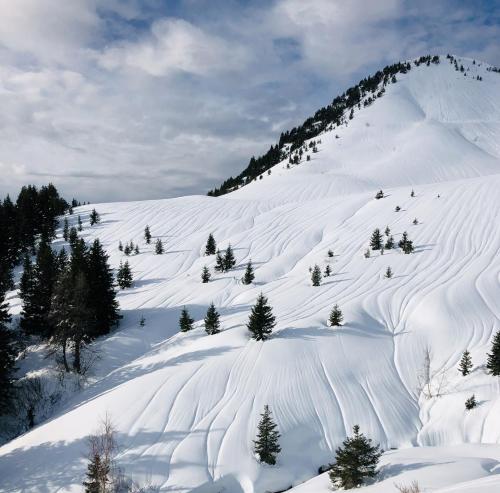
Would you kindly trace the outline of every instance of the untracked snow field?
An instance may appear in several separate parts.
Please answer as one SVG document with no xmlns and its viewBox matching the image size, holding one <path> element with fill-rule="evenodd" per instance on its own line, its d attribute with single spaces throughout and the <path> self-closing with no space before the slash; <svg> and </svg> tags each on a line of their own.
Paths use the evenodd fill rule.
<svg viewBox="0 0 500 493">
<path fill-rule="evenodd" d="M 84 239 L 100 238 L 115 269 L 124 257 L 117 244 L 131 240 L 140 245 L 140 255 L 128 257 L 134 274 L 134 286 L 117 295 L 124 318 L 115 333 L 92 344 L 100 354 L 87 387 L 60 406 L 52 418 L 0 448 L 0 491 L 49 492 L 80 491 L 86 468 L 86 439 L 107 412 L 117 428 L 120 447 L 117 462 L 134 481 L 157 485 L 162 491 L 260 493 L 310 481 L 291 490 L 298 493 L 329 492 L 327 475 L 315 477 L 320 466 L 333 462 L 335 450 L 355 424 L 385 450 L 380 482 L 362 489 L 368 492 L 396 491 L 394 484 L 417 480 L 425 492 L 500 492 L 500 378 L 488 375 L 484 367 L 493 335 L 500 327 L 500 75 L 463 59 L 470 72 L 465 77 L 443 58 L 440 65 L 415 68 L 388 87 L 385 95 L 367 108 L 356 111 L 352 121 L 323 135 L 312 160 L 287 170 L 285 161 L 275 166 L 270 174 L 231 194 L 217 198 L 194 196 L 166 200 L 97 204 L 74 210 L 84 221 Z M 251 449 L 263 405 L 269 404 L 281 434 L 281 453 L 275 468 L 258 464 Z M 262 343 L 251 340 L 245 325 L 251 308 L 260 292 L 267 296 L 278 321 L 271 339 Z M 415 244 L 415 253 L 406 256 L 398 249 L 363 257 L 374 229 L 389 226 L 397 244 L 404 230 Z M 230 242 L 238 262 L 234 270 L 214 275 L 215 256 L 203 256 L 208 233 L 212 233 L 222 251 Z M 222 332 L 208 337 L 202 320 L 211 301 L 221 314 Z M 420 392 L 426 350 L 430 352 L 432 398 Z M 311 287 L 309 268 L 316 264 L 333 269 L 319 287 Z M 197 323 L 192 332 L 179 333 L 177 320 L 184 305 Z M 456 369 L 465 348 L 470 351 L 475 370 L 465 378 Z M 345 324 L 339 328 L 327 327 L 327 318 L 335 302 L 342 308 Z M 255 268 L 256 281 L 247 287 L 240 280 L 250 258 Z M 95 206 L 103 221 L 92 228 L 88 224 L 88 215 Z M 474 393 L 480 405 L 466 412 L 463 402 Z M 200 275 L 205 264 L 213 273 L 210 283 L 202 285 Z M 161 237 L 166 253 L 155 256 L 153 243 Z M 22 309 L 14 292 L 9 299 L 14 315 Z M 146 246 L 142 234 L 148 223 L 154 242 Z M 373 197 L 381 187 L 386 196 L 378 201 Z M 390 279 L 383 277 L 389 265 L 395 275 Z"/>
</svg>

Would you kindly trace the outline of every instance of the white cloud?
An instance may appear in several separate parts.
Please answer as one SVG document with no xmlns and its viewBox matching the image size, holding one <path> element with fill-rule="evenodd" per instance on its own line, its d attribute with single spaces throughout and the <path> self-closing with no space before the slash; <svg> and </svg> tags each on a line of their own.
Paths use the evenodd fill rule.
<svg viewBox="0 0 500 493">
<path fill-rule="evenodd" d="M 238 70 L 243 68 L 247 60 L 247 54 L 241 47 L 231 46 L 224 40 L 206 33 L 201 29 L 182 19 L 167 18 L 153 23 L 150 34 L 145 38 L 137 42 L 126 42 L 106 49 L 99 57 L 100 64 L 106 68 L 113 69 L 125 66 L 140 69 L 153 76 L 163 76 L 178 72 L 183 72 L 203 76 L 225 71 Z"/>
</svg>

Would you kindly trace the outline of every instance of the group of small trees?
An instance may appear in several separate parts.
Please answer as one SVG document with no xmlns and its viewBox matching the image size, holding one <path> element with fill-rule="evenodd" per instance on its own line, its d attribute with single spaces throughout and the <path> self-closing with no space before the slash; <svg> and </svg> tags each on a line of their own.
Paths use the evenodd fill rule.
<svg viewBox="0 0 500 493">
<path fill-rule="evenodd" d="M 125 247 L 123 247 L 123 245 L 121 241 L 119 243 L 118 249 L 123 252 L 126 256 L 128 256 L 132 254 L 137 255 L 140 253 L 139 245 L 138 244 L 134 244 L 132 240 L 130 242 L 125 245 Z"/>
</svg>

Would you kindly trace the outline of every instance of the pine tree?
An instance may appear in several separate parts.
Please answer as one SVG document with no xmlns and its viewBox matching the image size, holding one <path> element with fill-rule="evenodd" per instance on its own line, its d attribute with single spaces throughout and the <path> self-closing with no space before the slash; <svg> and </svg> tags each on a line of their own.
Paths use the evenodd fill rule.
<svg viewBox="0 0 500 493">
<path fill-rule="evenodd" d="M 367 439 L 363 434 L 359 432 L 359 425 L 353 427 L 354 436 L 346 438 L 343 443 L 343 447 L 336 448 L 336 462 L 330 469 L 329 476 L 333 486 L 337 488 L 351 489 L 361 486 L 366 479 L 375 477 L 377 474 L 376 468 L 381 455 L 379 445 L 371 446 L 371 439 Z"/>
<path fill-rule="evenodd" d="M 414 250 L 413 243 L 412 241 L 408 239 L 408 235 L 406 231 L 402 234 L 402 238 L 399 242 L 398 244 L 405 254 L 411 254 Z"/>
<path fill-rule="evenodd" d="M 252 338 L 258 341 L 262 340 L 263 341 L 269 339 L 270 336 L 275 325 L 275 318 L 272 313 L 272 309 L 268 304 L 268 299 L 261 293 L 258 297 L 256 303 L 252 308 L 247 327 L 252 334 Z"/>
<path fill-rule="evenodd" d="M 246 268 L 245 273 L 242 280 L 243 284 L 248 285 L 252 283 L 255 277 L 253 268 L 251 260 L 249 260 L 249 261 Z"/>
<path fill-rule="evenodd" d="M 490 374 L 494 376 L 500 376 L 500 331 L 498 331 L 493 338 L 493 342 L 492 346 L 491 353 L 487 354 L 487 362 L 486 366 Z"/>
<path fill-rule="evenodd" d="M 150 229 L 148 225 L 146 225 L 144 232 L 144 237 L 147 245 L 151 243 L 151 236 Z"/>
<path fill-rule="evenodd" d="M 380 250 L 382 246 L 383 238 L 378 228 L 376 228 L 373 233 L 371 237 L 370 243 L 370 247 L 374 250 Z"/>
<path fill-rule="evenodd" d="M 8 305 L 5 301 L 5 292 L 0 290 L 0 415 L 6 414 L 12 410 L 12 402 L 14 395 L 14 386 L 15 358 L 16 354 L 13 334 L 8 326 L 11 320 L 8 310 Z"/>
<path fill-rule="evenodd" d="M 219 272 L 224 272 L 225 270 L 225 264 L 224 259 L 221 254 L 219 250 L 217 250 L 216 257 L 216 261 L 215 270 Z"/>
<path fill-rule="evenodd" d="M 121 289 L 130 288 L 133 282 L 133 277 L 131 269 L 128 261 L 125 261 L 125 263 L 120 262 L 120 264 L 117 275 L 117 283 Z"/>
<path fill-rule="evenodd" d="M 330 248 L 327 253 L 328 257 L 330 257 L 330 258 L 334 256 L 334 253 Z"/>
<path fill-rule="evenodd" d="M 163 244 L 160 238 L 158 238 L 155 244 L 155 253 L 159 255 L 163 254 L 164 252 Z"/>
<path fill-rule="evenodd" d="M 69 241 L 70 245 L 73 245 L 78 239 L 78 233 L 76 228 L 75 227 L 71 227 L 69 233 Z"/>
<path fill-rule="evenodd" d="M 211 275 L 209 270 L 207 266 L 205 265 L 203 268 L 201 276 L 202 282 L 203 283 L 207 283 L 210 281 Z"/>
<path fill-rule="evenodd" d="M 270 410 L 268 405 L 265 405 L 258 426 L 258 430 L 256 440 L 254 440 L 254 453 L 259 456 L 259 461 L 271 465 L 276 465 L 276 457 L 281 451 L 279 444 L 280 435 L 277 429 L 277 424 L 273 421 Z"/>
<path fill-rule="evenodd" d="M 226 250 L 224 258 L 224 270 L 227 271 L 231 269 L 235 266 L 236 262 L 231 244 L 229 244 Z"/>
<path fill-rule="evenodd" d="M 321 271 L 320 267 L 316 264 L 313 269 L 311 275 L 311 281 L 313 286 L 320 286 L 322 278 Z"/>
<path fill-rule="evenodd" d="M 134 255 L 138 255 L 140 253 L 139 246 L 137 245 L 135 245 L 134 250 Z"/>
<path fill-rule="evenodd" d="M 131 252 L 129 244 L 127 243 L 124 248 L 123 251 L 126 256 L 129 256 Z"/>
<path fill-rule="evenodd" d="M 395 208 L 395 212 L 399 212 L 401 209 L 401 207 L 400 206 L 396 206 Z"/>
<path fill-rule="evenodd" d="M 182 332 L 186 332 L 192 330 L 193 328 L 194 319 L 191 318 L 186 307 L 183 307 L 179 321 L 180 331 Z"/>
<path fill-rule="evenodd" d="M 105 460 L 103 463 L 99 454 L 95 453 L 91 458 L 87 467 L 88 469 L 86 475 L 88 479 L 82 483 L 85 488 L 85 493 L 105 493 L 108 491 L 109 475 L 110 472 L 109 467 Z"/>
<path fill-rule="evenodd" d="M 55 257 L 55 275 L 56 279 L 59 274 L 63 271 L 64 271 L 68 264 L 68 256 L 64 247 L 63 247 Z"/>
<path fill-rule="evenodd" d="M 472 396 L 465 401 L 465 406 L 466 410 L 471 410 L 476 407 L 477 407 L 477 403 L 474 393 Z"/>
<path fill-rule="evenodd" d="M 79 232 L 80 230 L 80 233 L 83 229 L 82 222 L 80 215 L 79 214 L 77 220 L 78 227 L 77 228 Z"/>
<path fill-rule="evenodd" d="M 388 225 L 385 230 L 385 236 L 389 237 L 390 235 L 390 229 Z"/>
<path fill-rule="evenodd" d="M 417 218 L 414 218 L 413 223 L 413 225 L 418 225 L 419 223 Z"/>
<path fill-rule="evenodd" d="M 68 241 L 69 237 L 69 223 L 67 218 L 64 218 L 63 235 L 63 239 L 66 241 Z"/>
<path fill-rule="evenodd" d="M 392 235 L 390 236 L 389 236 L 385 244 L 385 249 L 390 250 L 394 248 L 394 239 Z"/>
<path fill-rule="evenodd" d="M 205 249 L 205 255 L 207 256 L 212 255 L 216 253 L 216 242 L 211 232 L 208 237 Z"/>
<path fill-rule="evenodd" d="M 121 241 L 119 241 L 118 250 L 122 252 L 124 251 L 124 249 L 123 245 Z"/>
<path fill-rule="evenodd" d="M 376 199 L 380 199 L 384 197 L 384 194 L 382 190 L 380 190 L 376 193 L 375 197 Z"/>
<path fill-rule="evenodd" d="M 219 314 L 215 308 L 214 304 L 212 302 L 207 311 L 206 316 L 204 320 L 205 330 L 209 335 L 214 335 L 220 332 L 219 326 L 220 328 Z"/>
<path fill-rule="evenodd" d="M 90 222 L 91 227 L 92 226 L 100 222 L 100 216 L 96 210 L 94 208 L 91 213 L 89 218 Z"/>
<path fill-rule="evenodd" d="M 342 312 L 339 307 L 338 304 L 335 304 L 331 311 L 329 319 L 330 325 L 331 326 L 341 326 L 343 321 L 343 316 Z"/>
<path fill-rule="evenodd" d="M 325 277 L 329 277 L 331 274 L 331 268 L 329 264 L 328 265 L 327 264 L 325 268 L 324 275 Z"/>
<path fill-rule="evenodd" d="M 385 273 L 385 277 L 387 278 L 391 278 L 393 277 L 393 273 L 392 270 L 390 266 L 388 266 Z"/>
<path fill-rule="evenodd" d="M 463 376 L 467 376 L 470 372 L 472 368 L 472 361 L 469 350 L 465 350 L 460 361 L 459 366 L 459 370 L 462 375 Z"/>
</svg>

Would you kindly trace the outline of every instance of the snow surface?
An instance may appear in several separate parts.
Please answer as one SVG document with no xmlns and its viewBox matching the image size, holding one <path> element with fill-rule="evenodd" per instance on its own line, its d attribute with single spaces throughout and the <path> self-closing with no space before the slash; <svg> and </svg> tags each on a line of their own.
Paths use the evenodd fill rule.
<svg viewBox="0 0 500 493">
<path fill-rule="evenodd" d="M 470 70 L 465 77 L 443 58 L 439 66 L 413 68 L 371 105 L 356 112 L 352 121 L 321 136 L 317 155 L 290 170 L 281 162 L 267 175 L 232 194 L 217 198 L 194 196 L 165 200 L 100 204 L 77 209 L 85 221 L 84 239 L 101 239 L 115 268 L 124 257 L 117 244 L 131 240 L 140 244 L 141 255 L 128 257 L 135 276 L 134 287 L 118 294 L 124 318 L 118 331 L 94 344 L 101 354 L 89 386 L 60 407 L 49 420 L 0 448 L 0 491 L 80 491 L 86 467 L 86 439 L 107 412 L 112 416 L 121 446 L 118 462 L 135 481 L 156 483 L 164 491 L 259 493 L 298 484 L 316 475 L 319 466 L 332 462 L 335 450 L 355 424 L 385 449 L 398 448 L 385 454 L 384 482 L 365 491 L 390 491 L 394 481 L 416 479 L 432 491 L 499 491 L 500 477 L 490 476 L 500 458 L 499 446 L 452 446 L 465 443 L 500 444 L 500 379 L 487 375 L 484 367 L 492 336 L 500 327 L 500 75 L 468 60 L 461 60 Z M 269 404 L 280 430 L 282 451 L 276 467 L 261 466 L 251 452 L 257 422 L 265 404 Z M 245 326 L 252 305 L 261 291 L 269 298 L 278 322 L 272 339 L 263 343 L 251 340 Z M 208 233 L 213 232 L 219 247 L 234 246 L 238 267 L 227 273 L 214 275 L 209 285 L 200 283 L 202 266 L 214 267 L 215 258 L 202 256 Z M 416 246 L 415 254 L 405 256 L 398 250 L 363 258 L 372 230 L 389 226 L 397 243 L 405 229 Z M 434 393 L 440 385 L 442 396 L 426 399 L 418 390 L 426 348 L 430 348 Z M 201 322 L 212 300 L 221 313 L 222 333 L 207 337 Z M 311 287 L 309 269 L 316 263 L 323 267 L 330 263 L 334 274 L 319 287 Z M 196 320 L 197 329 L 185 334 L 178 333 L 178 317 L 184 304 Z M 142 240 L 145 224 L 164 242 L 166 253 L 160 256 Z M 335 302 L 344 310 L 345 326 L 333 330 L 325 322 Z M 457 365 L 464 349 L 470 350 L 475 369 L 467 378 L 458 374 Z M 239 281 L 249 258 L 256 268 L 256 282 L 248 287 Z M 327 491 L 327 481 L 322 475 L 296 492 Z M 93 206 L 101 213 L 102 223 L 90 229 L 87 218 Z M 467 413 L 463 403 L 474 392 L 480 405 Z M 13 314 L 21 310 L 13 293 L 11 299 Z M 373 198 L 380 187 L 388 195 L 379 201 Z M 383 276 L 388 265 L 395 274 L 391 280 Z"/>
</svg>

